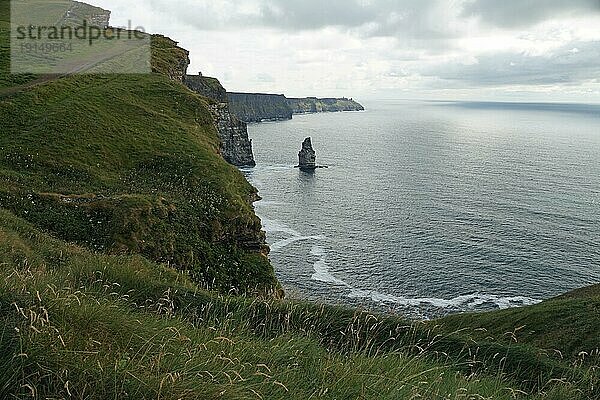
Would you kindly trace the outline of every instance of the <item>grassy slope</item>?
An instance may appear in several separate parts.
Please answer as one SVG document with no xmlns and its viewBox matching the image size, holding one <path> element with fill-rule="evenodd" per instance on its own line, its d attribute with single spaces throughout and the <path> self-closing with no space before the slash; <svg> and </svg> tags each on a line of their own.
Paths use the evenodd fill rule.
<svg viewBox="0 0 600 400">
<path fill-rule="evenodd" d="M 156 260 L 173 263 L 191 270 L 200 280 L 224 289 L 260 286 L 265 289 L 274 285 L 272 270 L 265 259 L 242 250 L 244 246 L 260 246 L 260 224 L 249 203 L 255 192 L 238 171 L 224 162 L 217 153 L 218 145 L 211 118 L 202 99 L 190 93 L 185 87 L 157 74 L 133 78 L 126 76 L 76 76 L 52 82 L 2 101 L 0 111 L 0 204 L 66 240 L 79 242 L 100 250 L 137 252 Z"/>
<path fill-rule="evenodd" d="M 166 37 L 155 37 L 153 41 L 153 69 L 158 73 L 150 75 L 100 75 L 74 76 L 55 80 L 0 98 L 0 206 L 10 210 L 63 239 L 105 252 L 142 254 L 150 259 L 175 265 L 189 272 L 198 281 L 209 287 L 222 290 L 269 292 L 278 288 L 272 268 L 264 254 L 264 235 L 250 203 L 256 193 L 239 172 L 218 155 L 218 138 L 204 100 L 170 78 L 182 73 L 187 63 L 187 53 Z M 7 56 L 3 53 L 1 77 L 4 85 L 18 85 L 7 71 Z"/>
<path fill-rule="evenodd" d="M 0 318 L 2 322 L 0 333 L 0 397 L 37 398 L 137 398 L 191 399 L 200 398 L 254 399 L 301 399 L 314 398 L 347 399 L 367 398 L 378 399 L 418 398 L 437 399 L 510 399 L 517 398 L 588 399 L 591 392 L 581 394 L 578 390 L 587 386 L 579 380 L 575 381 L 579 388 L 572 385 L 576 370 L 564 376 L 569 382 L 547 385 L 528 397 L 520 392 L 526 388 L 497 369 L 487 371 L 478 363 L 486 364 L 484 356 L 460 362 L 455 354 L 443 355 L 440 351 L 444 345 L 449 353 L 455 341 L 449 336 L 440 337 L 418 324 L 412 327 L 400 320 L 316 305 L 222 297 L 199 290 L 186 276 L 137 256 L 98 255 L 50 237 L 9 212 L 0 210 Z"/>
<path fill-rule="evenodd" d="M 600 349 L 600 285 L 576 291 L 531 307 L 519 309 L 501 311 L 493 313 L 458 315 L 445 318 L 442 322 L 446 331 L 454 331 L 464 329 L 466 334 L 478 340 L 492 340 L 505 343 L 509 342 L 526 343 L 571 360 L 590 357 L 597 359 Z"/>
</svg>

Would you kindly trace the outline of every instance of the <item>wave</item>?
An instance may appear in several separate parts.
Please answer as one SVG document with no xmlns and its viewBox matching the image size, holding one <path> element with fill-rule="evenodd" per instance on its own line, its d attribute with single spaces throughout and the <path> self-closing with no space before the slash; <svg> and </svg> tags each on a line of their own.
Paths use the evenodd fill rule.
<svg viewBox="0 0 600 400">
<path fill-rule="evenodd" d="M 263 229 L 268 233 L 283 233 L 291 236 L 285 239 L 280 240 L 270 245 L 271 252 L 277 252 L 286 247 L 292 244 L 300 241 L 315 240 L 321 240 L 325 238 L 324 236 L 304 236 L 297 231 L 278 221 L 263 218 L 262 221 L 263 225 Z"/>
<path fill-rule="evenodd" d="M 286 247 L 296 242 L 302 241 L 313 240 L 321 240 L 325 238 L 322 236 L 295 236 L 290 238 L 281 240 L 274 243 L 270 246 L 271 252 L 277 252 Z"/>
<path fill-rule="evenodd" d="M 295 170 L 294 165 L 284 164 L 260 164 L 256 166 L 249 168 L 240 168 L 241 172 L 251 175 L 255 174 L 256 172 L 269 171 L 271 172 Z"/>
<path fill-rule="evenodd" d="M 326 254 L 325 249 L 320 246 L 313 246 L 310 254 L 321 258 L 313 264 L 314 272 L 312 276 L 313 280 L 334 285 L 347 287 L 350 291 L 346 297 L 353 299 L 369 299 L 377 303 L 384 304 L 396 304 L 402 306 L 406 306 L 417 307 L 429 305 L 441 309 L 472 309 L 487 304 L 493 304 L 500 309 L 504 309 L 537 304 L 542 301 L 522 296 L 507 297 L 501 296 L 477 293 L 468 295 L 459 296 L 452 299 L 430 298 L 410 298 L 386 294 L 372 290 L 365 290 L 352 287 L 349 283 L 337 278 L 331 273 L 329 268 L 326 263 Z"/>
<path fill-rule="evenodd" d="M 267 219 L 263 217 L 262 220 L 263 229 L 268 233 L 285 233 L 290 235 L 294 237 L 301 237 L 302 235 L 297 231 L 292 229 L 286 225 L 280 222 L 275 220 Z"/>
<path fill-rule="evenodd" d="M 500 309 L 506 309 L 537 304 L 542 301 L 524 296 L 501 296 L 489 294 L 477 293 L 459 296 L 451 299 L 433 298 L 412 298 L 387 294 L 374 290 L 357 289 L 347 282 L 336 277 L 332 272 L 327 263 L 327 254 L 325 248 L 319 245 L 313 245 L 310 252 L 311 255 L 318 258 L 313 265 L 314 272 L 310 279 L 330 285 L 343 287 L 350 292 L 345 295 L 352 300 L 365 299 L 381 304 L 396 305 L 410 307 L 432 306 L 439 309 L 450 309 L 469 310 L 485 305 L 494 305 Z M 283 233 L 291 236 L 278 241 L 270 245 L 272 252 L 277 252 L 292 244 L 300 241 L 317 240 L 325 240 L 326 236 L 304 236 L 299 232 L 278 221 L 263 218 L 263 225 L 265 230 L 270 233 Z"/>
<path fill-rule="evenodd" d="M 454 308 L 465 309 L 470 309 L 487 304 L 493 304 L 499 308 L 504 309 L 539 304 L 542 300 L 533 299 L 528 297 L 520 296 L 508 297 L 478 293 L 467 295 L 459 296 L 452 299 L 430 298 L 409 298 L 396 296 L 385 294 L 375 291 L 370 291 L 357 289 L 353 289 L 348 295 L 349 298 L 358 299 L 368 299 L 380 303 L 390 303 L 405 306 L 411 306 L 415 307 L 429 305 L 442 309 Z"/>
<path fill-rule="evenodd" d="M 326 254 L 324 249 L 320 246 L 313 246 L 311 250 L 311 255 L 316 256 L 321 258 L 313 264 L 314 271 L 315 271 L 311 278 L 316 281 L 331 284 L 343 286 L 350 288 L 351 286 L 344 281 L 339 279 L 332 275 L 328 266 L 326 262 Z"/>
</svg>

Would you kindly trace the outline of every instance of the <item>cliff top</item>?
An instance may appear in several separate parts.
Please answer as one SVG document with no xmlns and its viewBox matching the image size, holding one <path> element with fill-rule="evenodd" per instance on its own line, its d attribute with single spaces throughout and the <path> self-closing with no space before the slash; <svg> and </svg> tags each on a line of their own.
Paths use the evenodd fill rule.
<svg viewBox="0 0 600 400">
<path fill-rule="evenodd" d="M 187 75 L 185 78 L 185 84 L 193 90 L 204 95 L 205 96 L 219 102 L 224 103 L 228 102 L 228 99 L 226 90 L 221 84 L 218 79 L 201 75 Z"/>
<path fill-rule="evenodd" d="M 285 95 L 283 94 L 262 93 L 252 93 L 234 92 L 228 92 L 229 95 L 236 96 L 256 96 L 275 97 L 285 97 Z"/>
</svg>

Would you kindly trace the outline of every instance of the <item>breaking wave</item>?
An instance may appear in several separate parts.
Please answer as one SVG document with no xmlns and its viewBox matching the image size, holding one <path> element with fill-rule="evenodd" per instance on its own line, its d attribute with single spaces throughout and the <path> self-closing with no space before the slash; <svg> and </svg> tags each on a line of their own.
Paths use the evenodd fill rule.
<svg viewBox="0 0 600 400">
<path fill-rule="evenodd" d="M 524 296 L 502 296 L 480 293 L 475 293 L 456 297 L 451 299 L 433 298 L 412 298 L 387 294 L 372 290 L 367 290 L 354 287 L 347 282 L 334 276 L 327 262 L 327 254 L 325 248 L 319 245 L 313 245 L 309 254 L 317 259 L 313 264 L 313 272 L 311 280 L 343 288 L 348 291 L 346 297 L 355 300 L 369 300 L 382 305 L 395 305 L 409 307 L 417 307 L 430 306 L 440 309 L 454 309 L 467 310 L 486 305 L 493 305 L 500 309 L 506 309 L 537 304 L 542 301 Z M 304 236 L 299 232 L 275 220 L 263 219 L 263 224 L 266 231 L 270 233 L 285 233 L 291 237 L 277 241 L 270 246 L 272 252 L 277 252 L 296 242 L 314 240 L 324 240 L 326 236 Z"/>
</svg>

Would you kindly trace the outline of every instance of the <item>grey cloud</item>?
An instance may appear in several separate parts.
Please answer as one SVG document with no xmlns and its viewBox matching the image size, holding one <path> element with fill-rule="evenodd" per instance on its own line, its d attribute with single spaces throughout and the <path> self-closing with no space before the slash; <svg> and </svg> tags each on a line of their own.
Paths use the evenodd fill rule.
<svg viewBox="0 0 600 400">
<path fill-rule="evenodd" d="M 147 0 L 160 15 L 170 15 L 174 21 L 187 24 L 199 31 L 236 31 L 247 28 L 269 28 L 278 32 L 266 33 L 266 38 L 279 38 L 279 32 L 289 33 L 318 30 L 327 27 L 336 27 L 340 32 L 363 38 L 392 38 L 384 50 L 374 45 L 374 59 L 403 63 L 410 74 L 439 78 L 436 82 L 445 87 L 498 87 L 512 85 L 546 85 L 550 84 L 573 85 L 580 84 L 600 76 L 600 42 L 573 43 L 552 53 L 541 56 L 504 52 L 479 56 L 479 64 L 470 65 L 454 64 L 436 60 L 438 54 L 457 56 L 462 53 L 467 60 L 473 57 L 460 48 L 460 38 L 486 32 L 486 24 L 503 28 L 530 27 L 547 19 L 600 13 L 600 0 L 335 0 L 181 0 L 175 9 L 167 0 Z M 289 53 L 307 43 L 289 43 Z M 269 76 L 254 76 L 255 81 L 269 82 Z M 358 48 L 357 59 L 372 49 Z M 314 35 L 298 36 L 317 40 Z M 403 78 L 392 74 L 385 79 Z M 366 47 L 377 41 L 364 41 Z M 323 42 L 333 39 L 324 34 Z M 471 21 L 472 17 L 480 20 L 481 24 Z M 309 57 L 298 62 L 311 62 Z M 570 51 L 577 46 L 578 52 Z"/>
<path fill-rule="evenodd" d="M 360 36 L 408 37 L 425 40 L 430 38 L 443 39 L 455 35 L 445 24 L 450 16 L 440 14 L 439 6 L 447 4 L 447 0 L 416 1 L 412 0 L 305 0 L 301 1 L 279 0 L 221 0 L 217 2 L 210 0 L 192 1 L 183 1 L 182 7 L 176 8 L 177 17 L 182 21 L 202 30 L 268 27 L 286 31 L 314 30 L 329 27 L 336 27 L 347 30 L 353 30 Z M 166 7 L 161 0 L 149 0 L 154 7 Z"/>
<path fill-rule="evenodd" d="M 453 81 L 476 86 L 540 85 L 548 85 L 557 84 L 568 85 L 579 84 L 587 80 L 600 76 L 600 42 L 595 42 L 572 43 L 546 56 L 532 56 L 524 54 L 504 53 L 480 57 L 478 64 L 462 65 L 457 63 L 434 67 L 422 74 L 435 77 L 448 81 Z"/>
<path fill-rule="evenodd" d="M 336 27 L 350 31 L 362 37 L 395 37 L 412 46 L 411 41 L 418 45 L 420 41 L 436 40 L 441 45 L 465 34 L 467 18 L 474 17 L 485 23 L 507 28 L 526 27 L 550 18 L 595 13 L 600 14 L 600 0 L 408 0 L 198 0 L 180 0 L 180 6 L 174 8 L 164 0 L 147 0 L 151 7 L 166 14 L 171 14 L 181 21 L 201 30 L 216 30 L 267 27 L 289 32 L 320 29 L 327 27 Z"/>
<path fill-rule="evenodd" d="M 177 8 L 178 17 L 200 29 L 215 29 L 249 27 L 269 27 L 287 31 L 313 30 L 333 26 L 348 29 L 354 29 L 366 36 L 384 36 L 407 37 L 419 39 L 441 39 L 454 37 L 460 35 L 461 20 L 471 17 L 479 18 L 485 23 L 511 28 L 528 26 L 550 18 L 595 13 L 600 13 L 600 0 L 422 0 L 227 0 L 182 0 L 182 7 Z M 151 5 L 166 7 L 162 0 L 149 0 Z M 455 21 L 455 27 L 449 27 L 449 21 Z"/>
<path fill-rule="evenodd" d="M 267 25 L 285 29 L 316 29 L 331 26 L 350 28 L 369 27 L 364 31 L 374 35 L 383 36 L 393 35 L 399 31 L 421 33 L 427 36 L 442 36 L 445 32 L 445 27 L 439 24 L 440 20 L 431 17 L 436 11 L 440 4 L 444 4 L 448 0 L 431 0 L 425 1 L 403 0 L 308 0 L 300 1 L 278 0 L 263 0 L 261 7 L 262 22 Z"/>
<path fill-rule="evenodd" d="M 561 17 L 594 13 L 595 14 L 600 14 L 600 0 L 506 0 L 502 1 L 496 0 L 470 0 L 465 4 L 462 15 L 466 17 L 479 17 L 483 21 L 489 24 L 501 27 L 510 28 L 517 28 L 529 26 L 554 17 Z"/>
<path fill-rule="evenodd" d="M 262 22 L 267 25 L 287 29 L 316 29 L 329 26 L 357 27 L 370 22 L 380 20 L 383 6 L 379 3 L 363 4 L 356 0 L 308 0 L 299 2 L 282 0 L 267 0 L 262 2 L 261 8 Z"/>
</svg>

